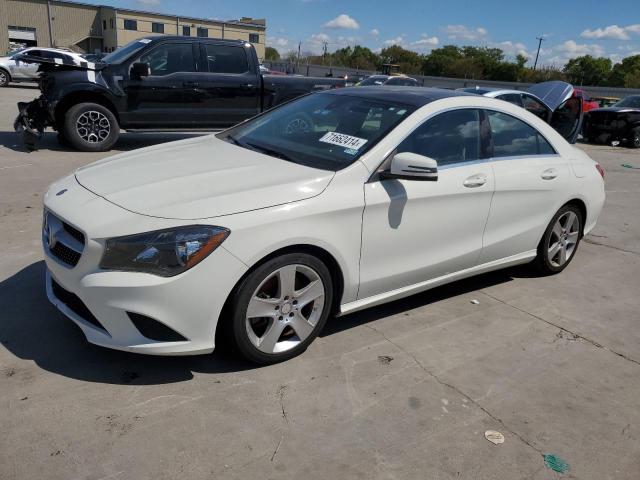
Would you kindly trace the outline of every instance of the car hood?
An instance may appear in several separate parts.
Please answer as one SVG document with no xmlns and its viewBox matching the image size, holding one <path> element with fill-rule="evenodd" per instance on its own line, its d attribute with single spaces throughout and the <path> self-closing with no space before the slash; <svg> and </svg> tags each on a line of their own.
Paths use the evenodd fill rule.
<svg viewBox="0 0 640 480">
<path fill-rule="evenodd" d="M 146 148 L 108 158 L 79 169 L 75 174 L 77 180 L 83 187 L 113 203 L 132 212 L 156 217 L 192 220 L 228 215 L 298 201 L 318 195 L 327 187 L 335 173 L 303 166 L 230 144 L 213 136 L 204 136 Z"/>
<path fill-rule="evenodd" d="M 573 95 L 574 88 L 571 84 L 560 81 L 548 81 L 529 86 L 526 91 L 541 99 L 553 112 L 563 103 Z"/>
</svg>

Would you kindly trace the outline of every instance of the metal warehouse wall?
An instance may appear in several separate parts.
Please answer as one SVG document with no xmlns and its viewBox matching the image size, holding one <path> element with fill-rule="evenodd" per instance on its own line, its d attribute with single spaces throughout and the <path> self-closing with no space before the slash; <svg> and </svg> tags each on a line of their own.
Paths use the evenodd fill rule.
<svg viewBox="0 0 640 480">
<path fill-rule="evenodd" d="M 77 44 L 90 37 L 102 37 L 102 27 L 100 22 L 99 7 L 53 2 L 51 2 L 52 27 L 55 46 L 64 46 L 69 47 Z M 101 40 L 96 38 L 93 44 L 97 49 L 101 44 Z"/>
<path fill-rule="evenodd" d="M 416 75 L 409 75 L 417 79 L 423 86 L 430 87 L 450 88 L 451 89 L 467 87 L 473 87 L 477 85 L 490 87 L 522 90 L 531 85 L 530 83 L 508 82 L 481 80 L 476 80 L 442 77 L 436 77 Z M 298 68 L 295 64 L 285 62 L 265 62 L 265 65 L 274 70 L 310 76 L 323 77 L 331 71 L 334 77 L 343 76 L 349 74 L 362 74 L 371 75 L 379 72 L 361 70 L 357 70 L 349 68 L 300 64 Z M 623 97 L 634 94 L 640 94 L 640 89 L 633 89 L 610 87 L 588 86 L 579 86 L 592 96 Z"/>
</svg>

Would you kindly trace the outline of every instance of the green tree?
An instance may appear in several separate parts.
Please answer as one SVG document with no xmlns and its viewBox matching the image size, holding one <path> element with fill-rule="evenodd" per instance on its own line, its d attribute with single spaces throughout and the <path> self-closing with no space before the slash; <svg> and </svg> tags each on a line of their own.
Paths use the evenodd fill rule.
<svg viewBox="0 0 640 480">
<path fill-rule="evenodd" d="M 432 50 L 430 54 L 424 57 L 422 64 L 422 71 L 424 75 L 435 76 L 440 76 L 444 75 L 444 72 L 448 65 L 457 60 L 461 59 L 463 57 L 460 48 L 454 45 L 446 45 L 440 48 Z"/>
<path fill-rule="evenodd" d="M 612 86 L 633 88 L 628 85 L 631 84 L 635 84 L 634 80 L 640 72 L 640 55 L 635 55 L 623 59 L 621 63 L 614 65 L 609 80 L 609 84 Z"/>
<path fill-rule="evenodd" d="M 271 47 L 266 47 L 265 52 L 265 59 L 268 60 L 272 61 L 276 61 L 280 59 L 280 55 L 278 51 L 275 48 Z"/>
<path fill-rule="evenodd" d="M 406 49 L 398 45 L 392 45 L 382 50 L 379 57 L 379 68 L 382 64 L 386 63 L 399 64 L 401 72 L 412 74 L 420 73 L 421 69 L 422 59 L 421 55 L 416 52 Z"/>
<path fill-rule="evenodd" d="M 574 58 L 568 61 L 562 70 L 567 76 L 570 82 L 579 85 L 590 85 L 594 86 L 607 84 L 612 70 L 612 63 L 610 59 L 602 57 L 597 58 L 590 55 L 583 56 Z"/>
</svg>

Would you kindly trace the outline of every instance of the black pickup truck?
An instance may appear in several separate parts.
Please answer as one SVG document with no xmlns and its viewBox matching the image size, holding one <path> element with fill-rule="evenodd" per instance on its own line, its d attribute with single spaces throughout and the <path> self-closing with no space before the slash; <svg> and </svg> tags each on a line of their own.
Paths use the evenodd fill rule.
<svg viewBox="0 0 640 480">
<path fill-rule="evenodd" d="M 133 41 L 106 56 L 98 63 L 23 55 L 19 60 L 40 64 L 39 87 L 43 95 L 31 102 L 18 103 L 19 114 L 14 126 L 21 133 L 28 148 L 33 149 L 45 128 L 50 127 L 57 131 L 59 141 L 84 151 L 104 151 L 110 149 L 118 139 L 120 129 L 141 131 L 178 130 L 213 130 L 227 128 L 276 105 L 313 91 L 344 86 L 344 79 L 261 75 L 258 58 L 252 45 L 243 41 L 173 36 L 154 36 Z"/>
</svg>

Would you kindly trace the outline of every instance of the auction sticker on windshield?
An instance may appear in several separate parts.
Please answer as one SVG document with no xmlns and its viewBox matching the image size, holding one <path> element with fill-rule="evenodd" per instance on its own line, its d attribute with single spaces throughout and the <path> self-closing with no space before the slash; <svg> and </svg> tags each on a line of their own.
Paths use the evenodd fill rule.
<svg viewBox="0 0 640 480">
<path fill-rule="evenodd" d="M 335 132 L 329 132 L 319 139 L 320 143 L 321 142 L 327 143 L 351 149 L 356 150 L 360 149 L 368 140 L 343 134 Z"/>
</svg>

